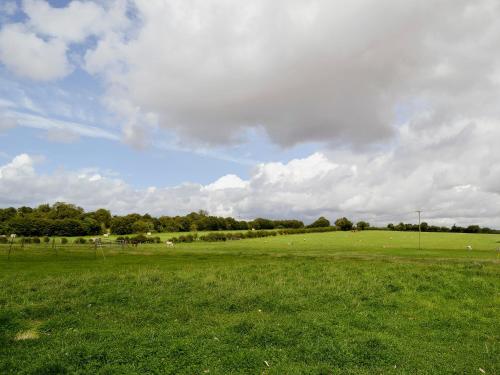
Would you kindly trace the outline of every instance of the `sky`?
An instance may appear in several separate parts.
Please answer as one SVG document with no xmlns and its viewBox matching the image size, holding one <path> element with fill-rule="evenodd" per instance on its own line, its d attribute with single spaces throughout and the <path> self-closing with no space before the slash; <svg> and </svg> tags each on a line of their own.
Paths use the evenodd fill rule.
<svg viewBox="0 0 500 375">
<path fill-rule="evenodd" d="M 309 222 L 322 215 L 332 220 L 344 216 L 378 225 L 401 221 L 417 222 L 416 210 L 423 210 L 422 219 L 434 225 L 479 225 L 500 228 L 500 4 L 497 0 L 437 0 L 432 2 L 388 0 L 253 0 L 242 2 L 223 0 L 114 0 L 92 1 L 1 0 L 0 5 L 0 207 L 30 205 L 67 201 L 91 210 L 104 207 L 119 215 L 134 212 L 156 215 L 179 215 L 205 208 L 210 214 L 249 219 L 257 217 L 296 218 Z"/>
</svg>

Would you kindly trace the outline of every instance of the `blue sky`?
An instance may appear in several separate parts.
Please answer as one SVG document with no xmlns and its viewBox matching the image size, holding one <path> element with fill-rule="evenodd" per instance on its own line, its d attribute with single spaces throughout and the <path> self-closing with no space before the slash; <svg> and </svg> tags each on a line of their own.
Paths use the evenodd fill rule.
<svg viewBox="0 0 500 375">
<path fill-rule="evenodd" d="M 70 170 L 88 168 L 95 168 L 121 177 L 135 187 L 140 188 L 151 186 L 173 186 L 187 181 L 207 184 L 226 174 L 233 173 L 247 179 L 252 166 L 257 163 L 276 160 L 287 161 L 294 158 L 308 155 L 318 146 L 312 143 L 284 149 L 273 144 L 262 131 L 253 131 L 242 143 L 228 147 L 204 148 L 175 145 L 171 140 L 176 135 L 162 129 L 156 129 L 153 136 L 154 140 L 146 147 L 132 147 L 121 140 L 119 119 L 102 105 L 101 100 L 105 92 L 103 82 L 76 64 L 73 71 L 64 78 L 48 82 L 39 82 L 14 75 L 2 65 L 0 69 L 0 103 L 7 103 L 5 112 L 15 114 L 19 126 L 1 135 L 3 142 L 1 158 L 8 159 L 23 152 L 29 154 L 43 156 L 38 166 L 41 173 L 50 173 L 56 169 L 65 168 Z M 117 139 L 109 139 L 98 137 L 80 136 L 74 139 L 51 139 L 47 137 L 47 129 L 39 129 L 59 121 L 102 129 Z M 84 43 L 70 44 L 67 54 L 75 60 L 81 59 L 85 51 L 95 45 L 95 38 L 90 37 Z M 6 24 L 25 21 L 27 17 L 20 9 L 22 3 L 17 1 L 19 9 L 12 15 L 5 15 L 1 24 Z M 70 1 L 48 1 L 52 7 L 66 7 Z M 23 118 L 22 113 L 35 116 L 40 120 L 36 124 Z"/>
<path fill-rule="evenodd" d="M 497 104 L 500 93 L 500 3 L 489 0 L 479 0 L 471 4 L 448 0 L 435 5 L 417 1 L 359 0 L 351 2 L 324 0 L 254 0 L 242 3 L 203 0 L 118 0 L 92 1 L 9 0 L 0 2 L 0 206 L 33 205 L 64 200 L 92 209 L 104 206 L 117 213 L 136 212 L 160 214 L 179 214 L 204 208 L 214 214 L 250 218 L 258 216 L 312 220 L 323 214 L 332 219 L 343 216 L 379 223 L 414 220 L 415 209 L 424 209 L 426 220 L 437 224 L 474 223 L 500 226 L 500 154 L 497 150 L 500 136 L 500 111 Z"/>
</svg>

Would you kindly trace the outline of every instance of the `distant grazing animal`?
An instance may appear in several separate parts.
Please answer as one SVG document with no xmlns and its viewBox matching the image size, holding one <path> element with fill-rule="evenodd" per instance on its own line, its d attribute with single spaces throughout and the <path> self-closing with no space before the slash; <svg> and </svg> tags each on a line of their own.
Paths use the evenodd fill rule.
<svg viewBox="0 0 500 375">
<path fill-rule="evenodd" d="M 472 246 L 471 245 L 467 245 L 466 248 L 468 250 L 472 250 Z"/>
<path fill-rule="evenodd" d="M 147 232 L 147 236 L 151 236 L 151 232 Z"/>
<path fill-rule="evenodd" d="M 168 246 L 166 247 L 173 247 L 174 245 L 175 244 L 171 241 L 167 241 L 164 243 Z"/>
<path fill-rule="evenodd" d="M 105 233 L 103 236 L 107 238 L 108 236 L 109 238 L 109 233 Z"/>
</svg>

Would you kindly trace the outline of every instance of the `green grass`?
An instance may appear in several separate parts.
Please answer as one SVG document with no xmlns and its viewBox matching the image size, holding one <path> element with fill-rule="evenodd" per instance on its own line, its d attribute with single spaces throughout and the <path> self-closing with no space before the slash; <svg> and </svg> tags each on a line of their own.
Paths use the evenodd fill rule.
<svg viewBox="0 0 500 375">
<path fill-rule="evenodd" d="M 0 374 L 110 373 L 259 374 L 481 374 L 480 367 L 488 374 L 500 374 L 499 259 L 500 235 L 443 234 L 422 233 L 422 249 L 418 251 L 418 233 L 370 232 L 343 232 L 285 236 L 218 243 L 179 244 L 174 249 L 158 245 L 144 245 L 122 251 L 118 248 L 104 249 L 106 258 L 96 257 L 91 246 L 73 246 L 54 252 L 40 244 L 14 248 L 9 262 L 6 255 L 7 246 L 0 246 Z M 465 250 L 466 245 L 472 245 L 473 251 Z"/>
</svg>

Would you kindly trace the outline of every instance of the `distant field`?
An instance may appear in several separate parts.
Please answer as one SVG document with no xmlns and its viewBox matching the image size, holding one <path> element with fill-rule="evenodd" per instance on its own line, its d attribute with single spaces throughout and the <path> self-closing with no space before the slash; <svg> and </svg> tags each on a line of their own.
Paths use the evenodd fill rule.
<svg viewBox="0 0 500 375">
<path fill-rule="evenodd" d="M 233 374 L 483 374 L 500 374 L 500 250 L 500 235 L 440 233 L 422 233 L 422 249 L 418 251 L 418 233 L 404 232 L 367 231 L 293 235 L 217 243 L 196 242 L 168 248 L 164 245 L 141 245 L 136 248 L 104 248 L 97 258 L 91 246 L 67 246 L 55 252 L 41 245 L 13 246 L 11 258 L 7 260 L 8 245 L 0 245 L 0 374 L 110 373 Z"/>
</svg>

